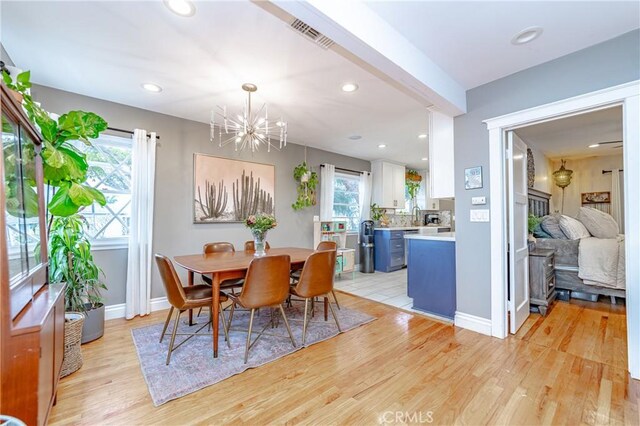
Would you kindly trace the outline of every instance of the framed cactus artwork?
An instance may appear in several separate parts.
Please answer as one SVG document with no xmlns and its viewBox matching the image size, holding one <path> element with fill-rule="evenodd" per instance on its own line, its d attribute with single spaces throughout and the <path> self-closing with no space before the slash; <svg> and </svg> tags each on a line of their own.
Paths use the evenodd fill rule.
<svg viewBox="0 0 640 426">
<path fill-rule="evenodd" d="M 258 213 L 274 214 L 275 176 L 275 166 L 266 164 L 222 158 L 204 154 L 196 153 L 194 157 L 194 196 L 193 221 L 197 224 L 205 223 L 236 222 L 243 222 L 249 216 Z"/>
</svg>

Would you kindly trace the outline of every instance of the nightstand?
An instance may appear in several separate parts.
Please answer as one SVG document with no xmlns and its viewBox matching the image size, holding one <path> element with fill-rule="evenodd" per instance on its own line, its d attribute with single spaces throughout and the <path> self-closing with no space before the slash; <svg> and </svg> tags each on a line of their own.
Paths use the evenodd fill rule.
<svg viewBox="0 0 640 426">
<path fill-rule="evenodd" d="M 555 278 L 555 269 L 554 271 L 555 261 L 554 256 L 555 250 L 547 249 L 536 249 L 529 252 L 529 275 L 530 297 L 530 305 L 537 305 L 541 315 L 545 316 L 548 308 L 556 297 Z"/>
</svg>

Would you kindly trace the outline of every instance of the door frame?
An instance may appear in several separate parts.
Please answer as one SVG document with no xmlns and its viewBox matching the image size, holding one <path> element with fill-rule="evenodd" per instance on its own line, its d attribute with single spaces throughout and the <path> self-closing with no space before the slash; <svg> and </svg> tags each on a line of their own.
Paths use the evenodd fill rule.
<svg viewBox="0 0 640 426">
<path fill-rule="evenodd" d="M 628 369 L 633 378 L 640 379 L 640 243 L 637 236 L 640 235 L 640 224 L 637 219 L 640 215 L 640 170 L 637 166 L 640 162 L 640 79 L 631 82 L 493 118 L 484 121 L 489 132 L 490 196 L 492 207 L 490 212 L 491 288 L 491 327 L 492 337 L 507 338 L 507 260 L 506 243 L 508 234 L 506 229 L 507 207 L 505 189 L 505 153 L 503 149 L 507 131 L 530 125 L 572 116 L 620 105 L 623 110 L 623 140 L 625 204 L 625 232 L 627 236 L 636 236 L 625 240 L 626 270 L 626 305 L 628 360 Z"/>
</svg>

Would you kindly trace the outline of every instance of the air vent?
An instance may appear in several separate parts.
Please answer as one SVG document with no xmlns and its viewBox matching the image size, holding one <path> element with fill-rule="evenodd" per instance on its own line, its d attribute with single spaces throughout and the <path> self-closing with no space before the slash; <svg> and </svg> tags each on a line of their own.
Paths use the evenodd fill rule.
<svg viewBox="0 0 640 426">
<path fill-rule="evenodd" d="M 291 23 L 291 28 L 300 33 L 313 42 L 321 47 L 325 49 L 329 49 L 335 42 L 318 31 L 302 21 L 297 19 Z"/>
</svg>

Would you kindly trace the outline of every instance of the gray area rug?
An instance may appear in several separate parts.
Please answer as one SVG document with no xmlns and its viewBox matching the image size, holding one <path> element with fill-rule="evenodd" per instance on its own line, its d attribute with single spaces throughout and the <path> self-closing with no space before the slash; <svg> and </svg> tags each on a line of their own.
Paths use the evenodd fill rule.
<svg viewBox="0 0 640 426">
<path fill-rule="evenodd" d="M 277 328 L 268 327 L 266 331 L 277 336 L 263 335 L 250 350 L 248 363 L 244 364 L 244 352 L 247 333 L 237 329 L 248 329 L 249 313 L 244 311 L 235 311 L 230 336 L 231 350 L 226 344 L 221 325 L 220 332 L 218 358 L 213 359 L 211 334 L 206 334 L 206 326 L 201 332 L 205 336 L 195 336 L 172 353 L 170 366 L 165 364 L 173 321 L 169 324 L 163 343 L 158 343 L 164 322 L 132 330 L 132 335 L 137 351 L 143 375 L 147 383 L 154 405 L 158 406 L 214 384 L 251 368 L 260 366 L 302 349 L 302 324 L 303 310 L 300 303 L 294 303 L 294 307 L 285 309 L 298 348 L 293 348 L 281 317 Z M 330 312 L 328 321 L 324 322 L 321 303 L 316 308 L 316 313 L 308 325 L 306 347 L 338 335 L 338 331 Z M 334 307 L 343 332 L 356 328 L 375 319 L 370 315 L 343 307 L 340 311 Z M 191 333 L 205 323 L 208 312 L 204 311 L 198 320 L 199 324 L 189 327 L 186 323 L 187 313 L 181 316 L 178 332 Z M 269 309 L 263 309 L 256 313 L 254 320 L 254 331 L 259 332 L 270 320 Z M 177 344 L 188 336 L 175 336 Z M 253 333 L 254 340 L 258 333 Z"/>
</svg>

